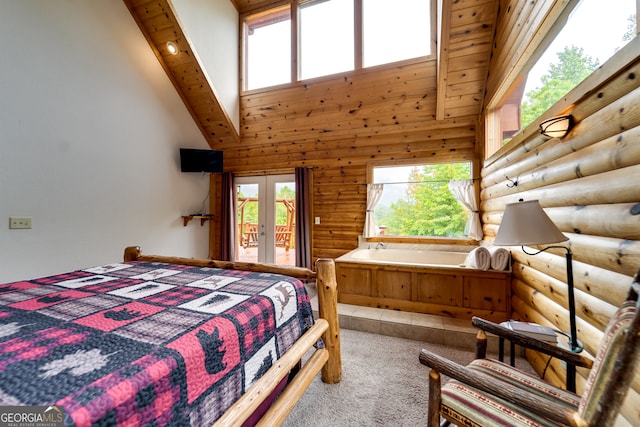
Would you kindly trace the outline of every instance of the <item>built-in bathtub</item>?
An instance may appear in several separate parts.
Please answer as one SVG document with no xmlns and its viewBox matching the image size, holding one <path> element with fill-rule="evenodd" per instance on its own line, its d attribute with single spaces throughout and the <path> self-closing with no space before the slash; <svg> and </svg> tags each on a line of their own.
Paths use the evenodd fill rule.
<svg viewBox="0 0 640 427">
<path fill-rule="evenodd" d="M 338 301 L 342 303 L 373 307 L 431 314 L 463 319 L 469 319 L 475 315 L 494 321 L 508 320 L 511 311 L 510 298 L 511 271 L 481 270 L 465 267 L 465 262 L 471 247 L 458 247 L 451 245 L 409 245 L 393 244 L 377 245 L 372 243 L 360 247 L 336 259 L 336 270 L 338 285 Z"/>
<path fill-rule="evenodd" d="M 394 248 L 384 248 L 372 249 L 364 247 L 356 249 L 336 259 L 336 262 L 351 262 L 373 264 L 421 266 L 456 268 L 465 268 L 464 264 L 469 252 L 437 250 L 425 250 Z"/>
</svg>

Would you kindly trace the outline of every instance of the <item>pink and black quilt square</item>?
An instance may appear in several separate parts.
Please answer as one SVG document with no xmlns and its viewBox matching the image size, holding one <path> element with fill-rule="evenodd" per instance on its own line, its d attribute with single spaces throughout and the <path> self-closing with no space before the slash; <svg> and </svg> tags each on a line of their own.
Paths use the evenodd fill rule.
<svg viewBox="0 0 640 427">
<path fill-rule="evenodd" d="M 33 288 L 40 285 L 26 281 L 22 281 L 20 282 L 16 282 L 4 284 L 0 285 L 0 294 L 18 291 Z"/>
<path fill-rule="evenodd" d="M 109 309 L 121 305 L 125 302 L 123 299 L 107 295 L 92 295 L 92 296 L 78 300 L 66 302 L 51 306 L 40 311 L 43 314 L 62 320 L 68 321 L 91 315 L 97 312 Z"/>
<path fill-rule="evenodd" d="M 152 425 L 168 425 L 186 410 L 186 405 L 182 396 L 177 363 L 172 357 L 161 358 L 148 354 L 113 374 L 109 374 L 77 392 L 57 402 L 62 406 L 76 425 L 129 425 L 133 426 Z"/>
<path fill-rule="evenodd" d="M 164 308 L 135 301 L 129 303 L 93 314 L 85 317 L 74 320 L 75 323 L 103 331 L 111 331 L 129 324 L 164 310 Z"/>
<path fill-rule="evenodd" d="M 276 335 L 276 339 L 278 344 L 278 348 L 282 354 L 286 352 L 289 348 L 294 345 L 298 337 L 299 337 L 306 331 L 301 328 L 300 322 L 292 321 L 278 328 Z"/>
<path fill-rule="evenodd" d="M 83 343 L 91 335 L 86 331 L 82 331 L 74 327 L 66 328 L 53 326 L 40 330 L 34 330 L 33 323 L 30 324 L 19 318 L 12 318 L 13 322 L 7 325 L 4 331 L 10 338 L 0 344 L 0 352 L 3 356 L 0 362 L 0 382 L 16 381 L 20 382 L 23 374 L 24 366 L 29 366 L 33 369 L 33 363 L 49 356 L 61 347 Z M 35 374 L 31 372 L 27 378 L 32 378 Z M 15 384 L 16 387 L 22 387 L 22 384 Z"/>
<path fill-rule="evenodd" d="M 114 291 L 120 289 L 128 287 L 137 285 L 144 282 L 139 279 L 130 279 L 122 278 L 120 279 L 111 281 L 107 281 L 86 286 L 81 289 L 92 292 L 99 293 L 106 293 Z"/>
<path fill-rule="evenodd" d="M 132 269 L 133 264 L 123 263 L 111 263 L 113 264 L 108 264 L 94 267 L 82 270 L 84 271 L 95 274 L 103 275 L 107 274 L 111 276 L 127 277 L 133 274 L 130 273 L 128 275 L 127 273 L 123 274 L 124 271 Z"/>
<path fill-rule="evenodd" d="M 178 274 L 171 276 L 164 277 L 158 280 L 159 282 L 176 285 L 187 285 L 193 282 L 196 282 L 210 276 L 210 274 L 200 272 L 188 271 L 183 271 Z"/>
<path fill-rule="evenodd" d="M 95 294 L 73 290 L 67 290 L 65 291 L 52 293 L 9 305 L 14 308 L 25 310 L 34 311 L 46 308 L 61 303 L 86 298 Z"/>
<path fill-rule="evenodd" d="M 247 278 L 243 280 L 234 282 L 229 284 L 225 286 L 225 291 L 245 294 L 248 295 L 253 295 L 258 294 L 262 292 L 272 286 L 273 286 L 274 282 L 273 280 Z"/>
<path fill-rule="evenodd" d="M 242 338 L 243 350 L 244 354 L 248 355 L 252 355 L 270 339 L 273 337 L 276 328 L 273 308 L 269 300 L 263 297 L 255 296 L 233 308 L 227 315 L 233 317 L 237 323 Z"/>
<path fill-rule="evenodd" d="M 0 305 L 12 305 L 10 304 L 32 299 L 38 297 L 58 292 L 60 292 L 60 288 L 53 286 L 48 286 L 36 285 L 33 287 L 25 287 L 19 290 L 15 290 L 11 292 L 0 293 Z"/>
<path fill-rule="evenodd" d="M 145 263 L 133 262 L 128 263 L 123 263 L 129 267 L 122 269 L 109 270 L 104 272 L 100 272 L 100 270 L 95 270 L 95 274 L 108 274 L 112 276 L 123 278 L 127 278 L 139 275 L 158 267 L 154 266 L 150 266 Z"/>
<path fill-rule="evenodd" d="M 262 273 L 257 273 L 245 270 L 241 270 L 219 269 L 210 269 L 211 271 L 215 270 L 214 274 L 224 275 L 230 277 L 234 277 L 244 279 L 249 278 L 254 275 L 262 275 Z"/>
<path fill-rule="evenodd" d="M 145 297 L 144 301 L 155 304 L 166 306 L 177 306 L 196 299 L 209 293 L 210 291 L 206 289 L 183 286 L 176 286 L 159 293 Z"/>
<path fill-rule="evenodd" d="M 166 345 L 166 347 L 176 350 L 180 353 L 185 363 L 187 383 L 187 394 L 189 405 L 210 389 L 215 386 L 217 382 L 238 366 L 242 360 L 238 333 L 233 322 L 223 317 L 218 316 Z"/>
<path fill-rule="evenodd" d="M 212 425 L 237 399 L 243 392 L 243 375 L 241 369 L 236 369 L 216 384 L 215 389 L 213 389 L 192 405 L 192 409 L 189 415 L 192 426 L 203 426 Z"/>
<path fill-rule="evenodd" d="M 203 314 L 190 312 L 174 309 L 168 309 L 118 329 L 115 333 L 122 336 L 156 345 L 162 345 L 169 341 L 209 319 L 210 316 Z"/>
<path fill-rule="evenodd" d="M 33 283 L 44 285 L 56 285 L 61 282 L 72 281 L 85 278 L 92 277 L 95 275 L 88 272 L 78 270 L 66 273 L 59 274 L 51 276 L 37 278 L 30 281 Z"/>
</svg>

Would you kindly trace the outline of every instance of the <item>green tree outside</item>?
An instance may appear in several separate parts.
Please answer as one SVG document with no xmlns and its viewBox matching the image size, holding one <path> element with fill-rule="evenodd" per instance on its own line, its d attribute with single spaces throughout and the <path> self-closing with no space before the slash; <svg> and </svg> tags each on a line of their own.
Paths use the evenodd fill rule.
<svg viewBox="0 0 640 427">
<path fill-rule="evenodd" d="M 547 72 L 541 79 L 542 83 L 542 87 L 537 87 L 527 93 L 521 107 L 521 129 L 525 127 L 539 117 L 554 104 L 595 70 L 599 65 L 598 61 L 585 54 L 583 49 L 575 46 L 571 46 L 558 53 L 558 63 L 551 63 Z"/>
<path fill-rule="evenodd" d="M 453 180 L 470 179 L 470 163 L 448 163 L 427 165 L 413 168 L 409 177 L 410 182 L 403 198 L 392 204 L 387 208 L 382 207 L 375 210 L 377 225 L 386 226 L 386 235 L 452 237 L 465 237 L 465 227 L 469 213 L 452 195 L 448 188 L 448 181 Z"/>
</svg>

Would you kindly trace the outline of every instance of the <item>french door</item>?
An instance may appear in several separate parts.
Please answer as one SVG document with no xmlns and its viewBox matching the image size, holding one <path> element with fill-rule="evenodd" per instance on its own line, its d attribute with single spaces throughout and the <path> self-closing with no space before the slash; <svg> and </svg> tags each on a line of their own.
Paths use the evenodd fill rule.
<svg viewBox="0 0 640 427">
<path fill-rule="evenodd" d="M 253 262 L 260 262 L 284 265 L 295 265 L 295 244 L 294 240 L 295 230 L 295 175 L 275 175 L 248 177 L 236 177 L 234 182 L 237 198 L 237 204 L 236 208 L 238 229 L 237 233 L 238 239 L 236 253 L 236 261 Z"/>
</svg>

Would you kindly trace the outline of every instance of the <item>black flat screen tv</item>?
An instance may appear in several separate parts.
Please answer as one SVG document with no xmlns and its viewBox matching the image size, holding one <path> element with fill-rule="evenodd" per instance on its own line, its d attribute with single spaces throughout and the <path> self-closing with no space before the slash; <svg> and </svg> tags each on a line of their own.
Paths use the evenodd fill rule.
<svg viewBox="0 0 640 427">
<path fill-rule="evenodd" d="M 190 172 L 223 173 L 223 151 L 215 150 L 196 149 L 180 148 L 180 166 L 182 172 Z"/>
</svg>

